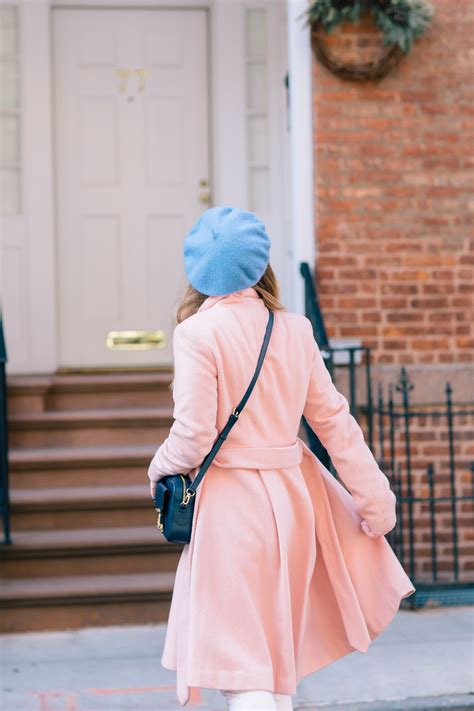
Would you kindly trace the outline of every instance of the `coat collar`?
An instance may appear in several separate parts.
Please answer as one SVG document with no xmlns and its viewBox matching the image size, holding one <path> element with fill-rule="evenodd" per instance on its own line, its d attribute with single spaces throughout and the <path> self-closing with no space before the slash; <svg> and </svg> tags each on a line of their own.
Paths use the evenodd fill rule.
<svg viewBox="0 0 474 711">
<path fill-rule="evenodd" d="M 247 288 L 224 295 L 213 296 L 209 296 L 206 298 L 198 309 L 199 312 L 206 310 L 210 308 L 219 301 L 224 300 L 228 303 L 232 303 L 246 299 L 260 299 L 259 295 L 253 287 L 247 287 Z"/>
</svg>

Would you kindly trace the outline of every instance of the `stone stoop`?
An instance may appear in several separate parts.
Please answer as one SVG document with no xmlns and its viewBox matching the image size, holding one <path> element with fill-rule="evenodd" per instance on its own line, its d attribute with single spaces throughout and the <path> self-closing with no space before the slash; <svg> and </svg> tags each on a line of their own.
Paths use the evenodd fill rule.
<svg viewBox="0 0 474 711">
<path fill-rule="evenodd" d="M 85 374 L 54 374 L 46 376 L 7 376 L 9 455 L 12 545 L 0 547 L 0 606 L 2 610 L 0 631 L 53 630 L 112 624 L 137 624 L 162 622 L 167 620 L 177 563 L 183 546 L 168 543 L 155 527 L 155 512 L 149 493 L 146 471 L 151 458 L 172 424 L 171 370 L 156 372 Z"/>
</svg>

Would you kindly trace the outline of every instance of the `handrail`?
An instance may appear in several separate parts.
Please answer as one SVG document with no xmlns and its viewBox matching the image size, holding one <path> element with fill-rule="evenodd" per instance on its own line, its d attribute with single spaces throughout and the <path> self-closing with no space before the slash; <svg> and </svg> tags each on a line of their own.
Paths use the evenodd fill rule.
<svg viewBox="0 0 474 711">
<path fill-rule="evenodd" d="M 0 305 L 0 514 L 2 522 L 4 544 L 11 544 L 9 506 L 9 482 L 8 459 L 7 404 L 6 371 L 7 354 L 3 328 L 3 319 Z"/>
<path fill-rule="evenodd" d="M 329 341 L 318 296 L 315 279 L 307 262 L 300 262 L 300 272 L 304 280 L 305 294 L 305 314 L 312 322 L 314 337 L 319 347 L 327 368 L 333 378 L 334 372 L 333 353 L 338 352 L 347 352 L 349 361 L 347 366 L 342 367 L 349 367 L 349 403 L 351 414 L 355 417 L 357 408 L 356 395 L 357 391 L 356 384 L 355 351 L 365 352 L 365 361 L 367 396 L 367 403 L 362 409 L 367 413 L 368 429 L 368 440 L 369 446 L 373 452 L 373 414 L 371 376 L 371 349 L 367 346 L 345 346 L 333 347 L 329 345 Z M 318 457 L 322 454 L 327 462 L 329 462 L 329 456 L 317 437 L 303 417 L 311 447 Z"/>
<path fill-rule="evenodd" d="M 307 261 L 300 264 L 300 272 L 304 279 L 305 293 L 305 311 L 306 315 L 310 320 L 313 326 L 313 332 L 316 340 L 320 348 L 329 348 L 329 341 L 323 319 L 315 284 Z"/>
</svg>

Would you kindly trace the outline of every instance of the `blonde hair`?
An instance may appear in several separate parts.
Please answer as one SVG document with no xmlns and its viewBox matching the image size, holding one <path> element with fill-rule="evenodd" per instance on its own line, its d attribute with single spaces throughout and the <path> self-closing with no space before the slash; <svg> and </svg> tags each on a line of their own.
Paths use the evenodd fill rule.
<svg viewBox="0 0 474 711">
<path fill-rule="evenodd" d="M 269 310 L 287 310 L 279 300 L 279 285 L 272 267 L 268 264 L 265 272 L 257 284 L 252 285 Z M 179 323 L 197 312 L 200 306 L 208 296 L 196 290 L 189 282 L 177 307 L 176 320 Z M 174 376 L 168 387 L 172 392 L 174 384 Z"/>
<path fill-rule="evenodd" d="M 280 288 L 276 276 L 270 264 L 268 264 L 264 273 L 258 282 L 253 287 L 264 302 L 267 308 L 273 310 L 287 310 L 279 300 Z M 176 317 L 176 322 L 179 323 L 197 312 L 201 305 L 208 296 L 196 290 L 191 284 L 188 284 L 182 296 L 177 308 Z"/>
</svg>

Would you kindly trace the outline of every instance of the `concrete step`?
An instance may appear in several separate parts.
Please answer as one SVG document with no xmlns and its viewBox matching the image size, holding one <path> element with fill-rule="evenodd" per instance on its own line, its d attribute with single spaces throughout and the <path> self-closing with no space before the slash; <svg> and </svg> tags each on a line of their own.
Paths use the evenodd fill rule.
<svg viewBox="0 0 474 711">
<path fill-rule="evenodd" d="M 0 615 L 0 632 L 5 633 L 28 631 L 74 629 L 89 626 L 127 624 L 141 624 L 163 622 L 167 621 L 174 582 L 175 571 L 140 574 L 130 574 L 44 577 L 32 579 L 17 578 L 0 581 L 0 608 L 5 613 Z"/>
<path fill-rule="evenodd" d="M 11 523 L 13 531 L 77 529 L 111 527 L 137 527 L 154 526 L 156 514 L 147 483 L 144 477 L 142 484 L 135 486 L 95 486 L 43 488 L 33 489 L 15 489 L 10 492 L 11 512 Z"/>
<path fill-rule="evenodd" d="M 9 447 L 16 448 L 67 446 L 76 447 L 82 446 L 115 445 L 159 444 L 168 433 L 173 421 L 172 408 L 167 407 L 157 408 L 138 408 L 70 410 L 9 415 L 8 428 Z"/>
<path fill-rule="evenodd" d="M 172 424 L 171 369 L 151 371 L 53 374 L 49 376 L 11 376 L 7 378 L 9 463 L 12 535 L 13 545 L 0 548 L 0 574 L 4 581 L 0 594 L 0 606 L 8 611 L 2 618 L 3 631 L 15 631 L 71 628 L 97 624 L 142 623 L 167 621 L 175 572 L 183 545 L 168 543 L 156 528 L 156 514 L 149 492 L 147 469 L 156 450 L 167 435 Z"/>
<path fill-rule="evenodd" d="M 158 441 L 156 444 L 119 446 L 63 447 L 11 448 L 8 453 L 9 457 L 10 483 L 13 489 L 50 487 L 105 486 L 142 485 L 147 483 L 147 470 L 150 462 L 159 445 Z"/>
<path fill-rule="evenodd" d="M 169 406 L 173 403 L 170 387 L 173 374 L 172 368 L 150 370 L 139 369 L 134 372 L 123 372 L 112 370 L 96 374 L 81 372 L 73 374 L 56 373 L 49 375 L 7 375 L 8 414 L 43 412 L 49 410 L 56 410 L 135 407 L 150 407 Z"/>
<path fill-rule="evenodd" d="M 170 572 L 175 570 L 183 545 L 170 543 L 164 537 L 155 527 L 153 517 L 153 525 L 138 527 L 121 527 L 49 530 L 14 531 L 12 535 L 13 544 L 0 548 L 0 578 L 36 578 L 49 577 L 130 574 L 160 572 Z"/>
</svg>

